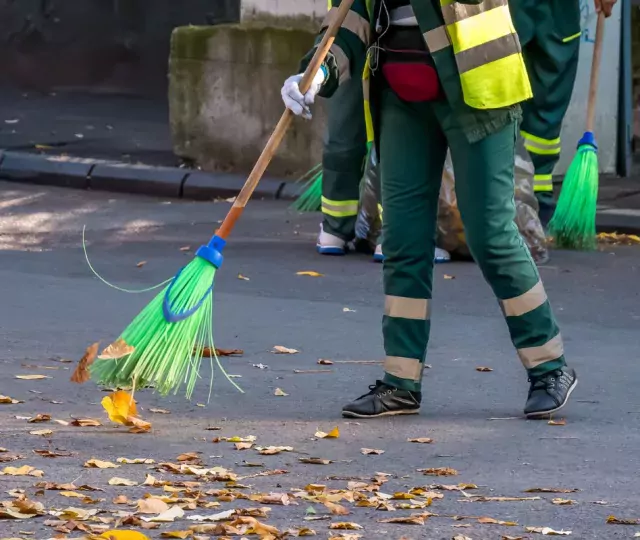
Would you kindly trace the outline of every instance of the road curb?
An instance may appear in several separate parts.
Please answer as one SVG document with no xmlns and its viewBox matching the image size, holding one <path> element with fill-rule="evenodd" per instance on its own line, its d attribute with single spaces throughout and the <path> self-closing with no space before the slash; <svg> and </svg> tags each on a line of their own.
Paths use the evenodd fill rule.
<svg viewBox="0 0 640 540">
<path fill-rule="evenodd" d="M 48 155 L 0 149 L 0 178 L 8 181 L 82 189 L 89 189 L 156 196 L 207 200 L 219 197 L 232 197 L 238 194 L 246 179 L 244 175 L 224 173 L 212 173 L 174 167 L 154 166 L 88 158 Z M 297 196 L 299 188 L 295 183 L 266 177 L 261 180 L 254 193 L 255 197 L 267 199 L 287 199 L 292 200 Z"/>
</svg>

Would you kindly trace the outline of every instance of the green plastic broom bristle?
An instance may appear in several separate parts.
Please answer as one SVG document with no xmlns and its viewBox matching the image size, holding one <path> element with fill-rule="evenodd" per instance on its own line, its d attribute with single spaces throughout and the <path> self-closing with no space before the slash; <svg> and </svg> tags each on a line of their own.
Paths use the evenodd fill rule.
<svg viewBox="0 0 640 540">
<path fill-rule="evenodd" d="M 298 212 L 317 212 L 321 210 L 322 186 L 322 180 L 323 174 L 321 164 L 319 164 L 304 175 L 299 181 L 304 181 L 303 190 L 291 207 Z"/>
<path fill-rule="evenodd" d="M 211 351 L 212 373 L 214 357 L 224 374 L 236 388 L 240 389 L 227 375 L 215 354 L 213 335 L 213 296 L 212 291 L 216 268 L 209 262 L 196 256 L 181 272 L 174 281 L 169 298 L 173 311 L 182 312 L 195 308 L 204 297 L 201 305 L 189 318 L 176 322 L 168 322 L 163 315 L 163 303 L 167 288 L 155 297 L 138 315 L 119 337 L 135 350 L 124 358 L 104 360 L 97 359 L 91 367 L 92 378 L 97 382 L 109 387 L 127 387 L 140 388 L 151 385 L 162 395 L 177 393 L 181 385 L 186 385 L 186 397 L 190 398 L 199 377 L 200 365 L 205 348 Z"/>
<path fill-rule="evenodd" d="M 597 150 L 590 144 L 580 145 L 563 181 L 562 188 L 557 207 L 549 224 L 549 231 L 554 240 L 556 247 L 581 250 L 593 250 L 596 246 L 596 220 L 598 189 L 598 178 L 599 172 Z"/>
</svg>

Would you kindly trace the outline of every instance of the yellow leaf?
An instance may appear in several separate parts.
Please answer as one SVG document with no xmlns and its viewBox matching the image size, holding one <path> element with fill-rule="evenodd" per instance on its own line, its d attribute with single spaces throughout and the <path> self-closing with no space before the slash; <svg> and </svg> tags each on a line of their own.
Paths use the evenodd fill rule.
<svg viewBox="0 0 640 540">
<path fill-rule="evenodd" d="M 323 439 L 328 438 L 338 438 L 340 437 L 339 428 L 335 426 L 330 432 L 326 433 L 322 431 L 318 431 L 315 433 L 315 437 Z"/>
<path fill-rule="evenodd" d="M 366 448 L 361 448 L 361 453 L 364 455 L 380 455 L 384 453 L 386 451 L 382 450 Z"/>
<path fill-rule="evenodd" d="M 136 402 L 126 391 L 116 391 L 108 396 L 104 397 L 101 403 L 103 407 L 112 421 L 123 425 L 127 425 L 127 418 L 130 416 L 136 416 L 137 414 Z"/>
<path fill-rule="evenodd" d="M 262 455 L 275 455 L 279 454 L 283 452 L 291 452 L 294 450 L 293 447 L 283 446 L 270 446 L 268 447 L 257 447 L 256 450 Z"/>
<path fill-rule="evenodd" d="M 117 463 L 132 464 L 154 464 L 155 460 L 151 458 L 135 458 L 131 459 L 129 458 L 121 457 L 116 459 Z"/>
<path fill-rule="evenodd" d="M 22 402 L 20 401 L 7 396 L 1 395 L 0 396 L 0 404 L 17 404 Z"/>
<path fill-rule="evenodd" d="M 630 525 L 640 525 L 640 519 L 624 519 L 618 518 L 612 515 L 609 515 L 606 521 L 607 524 Z"/>
<path fill-rule="evenodd" d="M 505 526 L 517 526 L 517 522 L 512 522 L 497 520 L 493 518 L 487 517 L 481 517 L 477 519 L 478 523 L 483 524 L 493 524 Z"/>
<path fill-rule="evenodd" d="M 112 477 L 108 482 L 109 485 L 116 486 L 134 486 L 138 485 L 138 482 L 118 477 Z"/>
<path fill-rule="evenodd" d="M 28 465 L 25 465 L 20 467 L 5 467 L 2 472 L 3 475 L 18 476 L 27 476 L 42 477 L 44 474 L 44 472 L 33 467 Z"/>
<path fill-rule="evenodd" d="M 329 529 L 336 530 L 362 530 L 363 528 L 362 526 L 356 523 L 350 522 L 338 522 L 329 524 Z"/>
<path fill-rule="evenodd" d="M 334 515 L 340 515 L 344 516 L 350 514 L 350 511 L 345 507 L 341 505 L 327 501 L 323 503 L 328 510 Z"/>
<path fill-rule="evenodd" d="M 414 443 L 425 444 L 429 444 L 433 442 L 433 439 L 424 437 L 425 438 L 410 438 L 409 437 L 408 442 Z"/>
<path fill-rule="evenodd" d="M 151 498 L 143 499 L 138 501 L 138 512 L 144 514 L 160 514 L 169 510 L 169 505 L 165 502 L 158 498 L 150 497 Z"/>
<path fill-rule="evenodd" d="M 62 496 L 70 498 L 83 498 L 87 497 L 83 494 L 77 492 L 71 491 L 61 491 L 58 493 Z"/>
<path fill-rule="evenodd" d="M 250 278 L 247 277 L 239 273 L 237 277 L 239 280 L 250 281 Z"/>
<path fill-rule="evenodd" d="M 452 468 L 440 467 L 441 468 L 436 468 L 418 469 L 418 472 L 422 472 L 424 475 L 439 476 L 454 476 L 458 474 L 458 471 Z"/>
<path fill-rule="evenodd" d="M 89 468 L 107 469 L 110 468 L 119 468 L 119 466 L 111 462 L 94 459 L 90 459 L 84 463 L 84 467 Z"/>
<path fill-rule="evenodd" d="M 281 397 L 285 397 L 289 395 L 290 394 L 285 393 L 282 389 L 278 388 L 276 388 L 274 394 L 276 396 Z"/>
<path fill-rule="evenodd" d="M 325 275 L 314 271 L 300 271 L 295 274 L 301 276 L 316 277 L 322 277 Z"/>
<path fill-rule="evenodd" d="M 46 436 L 51 435 L 55 432 L 49 429 L 43 429 L 41 430 L 36 430 L 28 432 L 32 435 L 41 436 Z"/>
<path fill-rule="evenodd" d="M 50 378 L 52 377 L 43 375 L 34 374 L 32 375 L 18 375 L 15 377 L 16 379 L 27 380 L 33 380 L 52 379 Z"/>
<path fill-rule="evenodd" d="M 108 540 L 151 540 L 147 536 L 139 532 L 130 530 L 113 530 L 102 533 L 99 537 Z"/>
<path fill-rule="evenodd" d="M 387 523 L 419 525 L 424 525 L 425 521 L 425 516 L 417 515 L 408 516 L 379 520 L 380 523 Z"/>
<path fill-rule="evenodd" d="M 285 347 L 280 345 L 277 345 L 273 347 L 273 352 L 277 354 L 297 354 L 299 351 L 295 349 Z"/>
<path fill-rule="evenodd" d="M 119 359 L 129 355 L 134 352 L 135 348 L 129 345 L 121 338 L 117 340 L 102 351 L 102 353 L 97 357 L 102 360 L 106 360 Z"/>
<path fill-rule="evenodd" d="M 295 537 L 300 537 L 315 536 L 317 535 L 316 531 L 307 527 L 292 528 L 287 531 L 288 534 Z"/>
</svg>

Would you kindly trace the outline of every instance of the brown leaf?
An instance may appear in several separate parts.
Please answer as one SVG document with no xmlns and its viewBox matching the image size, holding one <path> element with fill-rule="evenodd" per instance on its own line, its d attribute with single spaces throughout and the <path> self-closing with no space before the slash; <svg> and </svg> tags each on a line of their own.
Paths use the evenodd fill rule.
<svg viewBox="0 0 640 540">
<path fill-rule="evenodd" d="M 330 460 L 315 457 L 311 457 L 309 458 L 299 458 L 299 462 L 306 464 L 323 465 L 328 465 L 334 462 Z"/>
<path fill-rule="evenodd" d="M 51 421 L 51 416 L 48 414 L 37 414 L 37 415 L 33 417 L 28 420 L 29 423 L 42 423 Z"/>
<path fill-rule="evenodd" d="M 565 419 L 561 419 L 559 420 L 550 420 L 548 421 L 548 425 L 557 426 L 562 426 L 566 425 L 566 421 Z"/>
<path fill-rule="evenodd" d="M 454 280 L 455 278 L 455 276 L 446 274 L 444 274 L 444 279 L 447 280 Z"/>
<path fill-rule="evenodd" d="M 328 510 L 334 515 L 339 515 L 344 516 L 350 514 L 350 511 L 345 507 L 341 505 L 327 501 L 323 503 Z"/>
<path fill-rule="evenodd" d="M 172 413 L 168 410 L 159 408 L 151 408 L 148 410 L 152 413 L 161 414 L 170 414 Z"/>
<path fill-rule="evenodd" d="M 147 263 L 147 261 L 141 261 L 136 264 L 137 269 L 138 268 L 140 268 L 146 265 Z"/>
<path fill-rule="evenodd" d="M 104 461 L 96 459 L 90 459 L 84 463 L 84 468 L 96 468 L 101 469 L 116 468 L 120 466 L 108 461 Z"/>
<path fill-rule="evenodd" d="M 235 443 L 235 448 L 238 450 L 245 450 L 250 449 L 253 447 L 253 443 L 245 442 L 238 442 L 240 443 Z"/>
<path fill-rule="evenodd" d="M 193 531 L 187 530 L 185 531 L 166 531 L 161 533 L 160 537 L 163 538 L 169 538 L 186 539 L 192 536 L 193 535 Z"/>
<path fill-rule="evenodd" d="M 0 404 L 15 404 L 22 403 L 22 401 L 17 400 L 7 396 L 1 395 L 0 396 Z"/>
<path fill-rule="evenodd" d="M 221 357 L 232 356 L 242 356 L 244 353 L 244 351 L 239 349 L 227 349 L 215 348 L 215 356 Z M 204 347 L 202 351 L 202 357 L 212 357 L 212 350 L 208 347 Z"/>
<path fill-rule="evenodd" d="M 102 425 L 100 421 L 95 419 L 89 418 L 79 418 L 77 419 L 73 419 L 70 425 L 77 427 L 97 427 Z"/>
<path fill-rule="evenodd" d="M 129 345 L 121 338 L 117 340 L 102 351 L 102 353 L 97 357 L 102 360 L 106 360 L 119 359 L 129 355 L 134 352 L 135 348 Z"/>
<path fill-rule="evenodd" d="M 250 496 L 250 499 L 262 504 L 271 505 L 277 505 L 288 506 L 293 503 L 286 493 L 270 493 L 268 494 L 259 494 L 254 496 Z"/>
<path fill-rule="evenodd" d="M 177 456 L 176 460 L 179 462 L 187 462 L 200 461 L 200 459 L 199 452 L 187 452 L 189 453 L 184 453 Z"/>
<path fill-rule="evenodd" d="M 426 517 L 419 515 L 414 515 L 412 516 L 407 516 L 391 518 L 386 519 L 378 520 L 378 522 L 383 523 L 406 524 L 415 525 L 424 525 Z"/>
<path fill-rule="evenodd" d="M 317 364 L 322 365 L 333 365 L 334 363 L 333 361 L 326 359 L 319 359 L 317 362 Z"/>
<path fill-rule="evenodd" d="M 536 496 L 534 497 L 502 497 L 498 496 L 494 497 L 476 496 L 471 496 L 463 500 L 470 502 L 513 502 L 530 501 L 534 501 L 541 500 L 541 498 Z"/>
<path fill-rule="evenodd" d="M 297 528 L 291 528 L 286 531 L 287 534 L 294 537 L 300 537 L 315 536 L 317 535 L 316 531 L 307 527 L 301 527 Z"/>
<path fill-rule="evenodd" d="M 139 500 L 137 503 L 138 512 L 142 514 L 160 514 L 170 509 L 169 505 L 161 499 L 153 497 L 150 497 L 145 499 Z"/>
<path fill-rule="evenodd" d="M 476 367 L 476 371 L 481 372 L 492 372 L 493 370 L 493 369 L 489 367 L 485 367 L 479 366 L 481 367 Z"/>
<path fill-rule="evenodd" d="M 411 438 L 407 439 L 409 443 L 410 442 L 413 443 L 428 444 L 433 443 L 433 439 L 424 437 L 422 438 Z"/>
<path fill-rule="evenodd" d="M 418 472 L 422 472 L 424 475 L 439 476 L 453 476 L 458 475 L 458 471 L 452 468 L 442 467 L 434 468 L 418 469 Z"/>
<path fill-rule="evenodd" d="M 130 426 L 129 433 L 146 433 L 150 431 L 152 427 L 151 423 L 143 420 L 136 416 L 128 416 L 126 425 Z"/>
<path fill-rule="evenodd" d="M 573 488 L 541 488 L 537 487 L 535 488 L 531 488 L 524 491 L 527 493 L 574 493 L 579 491 L 579 489 Z"/>
<path fill-rule="evenodd" d="M 455 535 L 452 540 L 472 540 L 471 538 L 464 535 Z"/>
<path fill-rule="evenodd" d="M 501 538 L 501 540 L 526 540 L 525 537 L 519 536 L 514 536 L 502 535 Z"/>
<path fill-rule="evenodd" d="M 606 521 L 607 524 L 628 525 L 639 525 L 640 523 L 640 519 L 621 519 L 616 517 L 612 515 L 609 515 Z"/>
<path fill-rule="evenodd" d="M 279 454 L 283 452 L 290 452 L 294 450 L 293 447 L 285 446 L 271 446 L 267 447 L 257 447 L 256 449 L 260 455 L 275 455 Z"/>
<path fill-rule="evenodd" d="M 237 276 L 237 277 L 239 280 L 250 281 L 250 278 L 247 277 L 242 274 L 239 273 Z"/>
<path fill-rule="evenodd" d="M 72 453 L 66 452 L 53 451 L 48 449 L 34 449 L 33 452 L 43 457 L 49 458 L 64 457 L 69 457 L 73 455 Z"/>
<path fill-rule="evenodd" d="M 48 429 L 43 429 L 39 430 L 34 430 L 29 432 L 29 434 L 39 436 L 48 436 L 53 434 L 54 433 L 52 430 Z"/>
<path fill-rule="evenodd" d="M 497 520 L 493 518 L 487 517 L 481 517 L 477 519 L 477 522 L 481 524 L 493 524 L 505 526 L 517 526 L 517 522 L 510 522 Z"/>
<path fill-rule="evenodd" d="M 536 533 L 544 535 L 565 536 L 571 535 L 573 531 L 563 531 L 565 530 L 557 531 L 552 529 L 548 527 L 525 527 L 525 531 L 531 533 Z"/>
<path fill-rule="evenodd" d="M 34 380 L 51 379 L 51 377 L 49 376 L 42 375 L 36 374 L 32 374 L 30 375 L 16 375 L 15 377 L 16 379 L 25 380 Z"/>
<path fill-rule="evenodd" d="M 385 451 L 384 450 L 365 448 L 361 448 L 361 453 L 364 455 L 381 455 L 385 453 Z"/>
<path fill-rule="evenodd" d="M 338 522 L 329 524 L 329 529 L 334 530 L 362 530 L 363 528 L 362 526 L 356 523 L 350 522 Z"/>
<path fill-rule="evenodd" d="M 8 453 L 6 450 L 2 449 L 4 452 L 0 454 L 0 463 L 12 462 L 17 460 L 24 459 L 24 456 L 22 455 L 12 453 Z"/>
<path fill-rule="evenodd" d="M 285 347 L 280 345 L 276 345 L 275 347 L 274 345 L 272 352 L 276 354 L 297 354 L 299 351 L 295 349 Z"/>
<path fill-rule="evenodd" d="M 112 500 L 113 504 L 129 504 L 130 502 L 126 495 L 118 495 Z"/>
<path fill-rule="evenodd" d="M 84 383 L 90 380 L 90 373 L 89 368 L 93 363 L 97 355 L 100 342 L 95 342 L 86 349 L 75 370 L 70 379 L 72 382 L 80 384 Z"/>
<path fill-rule="evenodd" d="M 576 503 L 576 501 L 569 499 L 559 498 L 555 498 L 550 502 L 555 505 L 572 505 Z"/>
</svg>

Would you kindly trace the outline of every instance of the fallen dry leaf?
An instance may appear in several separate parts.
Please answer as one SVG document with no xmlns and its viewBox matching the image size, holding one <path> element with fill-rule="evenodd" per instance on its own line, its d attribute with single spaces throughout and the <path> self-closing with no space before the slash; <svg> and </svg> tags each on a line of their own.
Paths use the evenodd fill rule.
<svg viewBox="0 0 640 540">
<path fill-rule="evenodd" d="M 612 515 L 609 515 L 606 521 L 607 524 L 628 525 L 639 525 L 640 523 L 640 519 L 621 519 L 616 517 Z"/>
<path fill-rule="evenodd" d="M 326 433 L 322 431 L 318 431 L 315 433 L 315 437 L 318 438 L 322 439 L 329 438 L 338 438 L 340 437 L 339 428 L 335 426 L 330 432 Z"/>
<path fill-rule="evenodd" d="M 563 530 L 557 531 L 548 527 L 525 527 L 525 531 L 531 533 L 536 533 L 544 535 L 565 536 L 571 535 L 573 531 L 565 531 Z"/>
<path fill-rule="evenodd" d="M 330 536 L 328 540 L 360 540 L 363 536 L 359 534 L 353 534 L 343 533 L 336 536 Z"/>
<path fill-rule="evenodd" d="M 576 503 L 576 501 L 569 499 L 559 498 L 555 498 L 550 502 L 555 505 L 572 505 Z"/>
<path fill-rule="evenodd" d="M 52 430 L 48 429 L 43 429 L 39 430 L 34 430 L 29 432 L 29 434 L 39 436 L 48 436 L 53 434 L 54 433 Z"/>
<path fill-rule="evenodd" d="M 88 418 L 79 418 L 74 420 L 69 424 L 76 427 L 98 427 L 102 425 L 100 421 L 96 419 Z"/>
<path fill-rule="evenodd" d="M 287 493 L 269 493 L 267 494 L 259 494 L 250 496 L 249 498 L 258 502 L 262 504 L 271 505 L 277 505 L 288 506 L 293 503 Z"/>
<path fill-rule="evenodd" d="M 392 518 L 378 520 L 378 522 L 383 523 L 405 524 L 416 525 L 424 525 L 426 519 L 424 516 L 416 515 L 414 516 L 408 516 Z"/>
<path fill-rule="evenodd" d="M 128 431 L 136 433 L 146 432 L 151 429 L 151 423 L 145 421 L 139 418 L 137 414 L 136 402 L 131 395 L 124 391 L 119 390 L 103 398 L 101 402 L 111 421 L 132 428 Z"/>
<path fill-rule="evenodd" d="M 492 372 L 493 370 L 493 369 L 489 367 L 485 367 L 479 366 L 481 367 L 476 367 L 476 371 L 481 372 Z"/>
<path fill-rule="evenodd" d="M 222 356 L 240 356 L 244 354 L 244 351 L 240 349 L 226 349 L 216 348 L 213 356 L 210 347 L 204 347 L 201 354 L 203 357 Z"/>
<path fill-rule="evenodd" d="M 298 271 L 300 272 L 296 272 L 296 275 L 302 276 L 315 277 L 322 277 L 325 275 L 314 271 Z"/>
<path fill-rule="evenodd" d="M 295 349 L 285 347 L 280 345 L 275 345 L 277 346 L 274 346 L 272 351 L 276 354 L 297 354 L 299 351 Z"/>
<path fill-rule="evenodd" d="M 120 466 L 108 461 L 104 461 L 96 459 L 90 459 L 84 463 L 84 468 L 95 468 L 102 469 L 115 468 L 119 468 Z"/>
<path fill-rule="evenodd" d="M 24 458 L 24 456 L 18 454 L 10 453 L 7 452 L 6 449 L 0 449 L 0 451 L 4 452 L 0 455 L 0 463 L 12 462 L 13 461 L 19 460 Z"/>
<path fill-rule="evenodd" d="M 362 530 L 363 528 L 362 526 L 356 523 L 350 522 L 338 522 L 329 524 L 329 529 L 334 530 Z"/>
<path fill-rule="evenodd" d="M 455 278 L 455 276 L 446 274 L 444 274 L 444 279 L 447 280 L 454 280 Z"/>
<path fill-rule="evenodd" d="M 334 462 L 330 460 L 315 457 L 311 457 L 309 458 L 299 458 L 299 462 L 306 464 L 323 465 L 328 465 Z"/>
<path fill-rule="evenodd" d="M 285 397 L 289 395 L 290 394 L 285 393 L 282 389 L 278 388 L 276 388 L 274 392 L 274 395 L 280 397 Z"/>
<path fill-rule="evenodd" d="M 186 539 L 193 536 L 193 531 L 187 530 L 185 531 L 166 531 L 161 533 L 160 538 L 169 538 Z"/>
<path fill-rule="evenodd" d="M 334 503 L 329 501 L 323 503 L 326 508 L 334 515 L 339 515 L 344 516 L 350 514 L 350 511 L 345 507 L 339 504 Z"/>
<path fill-rule="evenodd" d="M 90 380 L 90 373 L 89 368 L 93 363 L 97 355 L 100 342 L 96 342 L 88 347 L 83 355 L 70 379 L 73 382 L 80 384 L 84 383 Z"/>
<path fill-rule="evenodd" d="M 541 498 L 536 496 L 534 497 L 505 497 L 497 496 L 493 497 L 479 496 L 469 496 L 463 501 L 472 502 L 513 502 L 530 501 L 534 501 L 541 500 Z"/>
<path fill-rule="evenodd" d="M 452 540 L 472 540 L 471 538 L 464 535 L 455 535 Z"/>
<path fill-rule="evenodd" d="M 250 278 L 247 277 L 239 273 L 237 276 L 237 277 L 239 280 L 250 281 Z"/>
<path fill-rule="evenodd" d="M 44 472 L 33 467 L 28 465 L 24 465 L 20 467 L 5 467 L 2 471 L 1 475 L 18 476 L 27 476 L 40 477 L 44 476 Z"/>
<path fill-rule="evenodd" d="M 541 488 L 537 487 L 535 488 L 531 488 L 524 491 L 527 493 L 574 493 L 579 491 L 579 489 L 573 488 Z"/>
<path fill-rule="evenodd" d="M 260 455 L 275 455 L 279 454 L 283 452 L 291 452 L 294 450 L 293 447 L 285 446 L 271 446 L 267 447 L 257 447 L 256 449 Z"/>
<path fill-rule="evenodd" d="M 129 464 L 154 464 L 155 460 L 151 458 L 131 458 L 119 457 L 121 458 L 117 458 L 116 462 L 118 463 Z"/>
<path fill-rule="evenodd" d="M 148 410 L 152 413 L 159 414 L 170 414 L 172 413 L 168 410 L 159 408 L 151 408 Z"/>
<path fill-rule="evenodd" d="M 136 265 L 137 268 L 141 268 L 147 264 L 147 261 L 141 261 L 136 264 Z"/>
<path fill-rule="evenodd" d="M 139 532 L 131 530 L 112 530 L 102 533 L 97 539 L 116 540 L 150 540 L 150 538 Z"/>
<path fill-rule="evenodd" d="M 319 359 L 317 362 L 317 364 L 322 365 L 333 365 L 334 363 L 333 361 L 326 359 Z"/>
<path fill-rule="evenodd" d="M 481 524 L 493 524 L 505 526 L 517 526 L 516 522 L 496 520 L 496 519 L 488 517 L 481 517 L 477 519 L 477 522 Z"/>
<path fill-rule="evenodd" d="M 55 451 L 48 449 L 34 449 L 33 452 L 43 457 L 48 458 L 65 457 L 69 457 L 73 455 L 72 453 L 66 452 Z"/>
<path fill-rule="evenodd" d="M 236 510 L 233 509 L 210 515 L 206 516 L 200 515 L 191 515 L 186 518 L 189 520 L 203 522 L 215 522 L 224 521 L 236 515 Z"/>
<path fill-rule="evenodd" d="M 112 477 L 108 482 L 109 485 L 116 486 L 126 486 L 128 487 L 133 486 L 137 486 L 138 482 L 124 478 L 116 477 Z"/>
<path fill-rule="evenodd" d="M 28 420 L 29 423 L 42 423 L 51 421 L 51 416 L 48 414 L 37 414 L 37 415 L 33 417 Z"/>
<path fill-rule="evenodd" d="M 381 455 L 385 453 L 385 451 L 384 450 L 365 448 L 361 448 L 361 453 L 364 455 Z"/>
<path fill-rule="evenodd" d="M 422 472 L 424 475 L 437 476 L 453 476 L 458 475 L 458 471 L 452 468 L 442 467 L 434 468 L 418 469 L 418 472 Z"/>
<path fill-rule="evenodd" d="M 501 540 L 526 540 L 526 538 L 521 536 L 514 536 L 502 535 L 501 538 Z"/>
<path fill-rule="evenodd" d="M 180 248 L 179 247 L 179 251 L 186 252 L 190 251 L 192 249 L 191 246 L 184 246 Z"/>
<path fill-rule="evenodd" d="M 286 531 L 287 534 L 294 537 L 302 537 L 315 536 L 317 535 L 316 531 L 310 528 L 306 527 L 300 527 L 298 528 L 291 528 Z"/>
<path fill-rule="evenodd" d="M 135 348 L 129 345 L 121 338 L 119 338 L 102 351 L 102 353 L 97 357 L 102 360 L 106 360 L 119 359 L 129 355 L 134 352 Z"/>
<path fill-rule="evenodd" d="M 238 442 L 240 443 L 235 443 L 235 448 L 238 450 L 245 450 L 250 449 L 253 447 L 253 443 L 247 442 Z"/>
<path fill-rule="evenodd" d="M 424 437 L 425 438 L 411 438 L 407 439 L 409 443 L 413 443 L 428 444 L 433 443 L 433 439 Z"/>
<path fill-rule="evenodd" d="M 0 396 L 0 404 L 14 404 L 23 403 L 20 401 L 7 396 L 1 395 Z"/>
<path fill-rule="evenodd" d="M 153 497 L 148 498 L 140 500 L 137 503 L 138 513 L 145 514 L 160 514 L 165 512 L 169 510 L 169 505 L 161 499 Z"/>
<path fill-rule="evenodd" d="M 550 420 L 548 421 L 548 425 L 557 426 L 562 426 L 566 425 L 566 421 L 565 419 L 561 419 L 559 420 Z"/>
<path fill-rule="evenodd" d="M 37 374 L 33 374 L 31 375 L 16 375 L 15 377 L 16 379 L 25 380 L 34 380 L 51 379 L 51 377 L 49 376 L 41 375 Z"/>
</svg>

